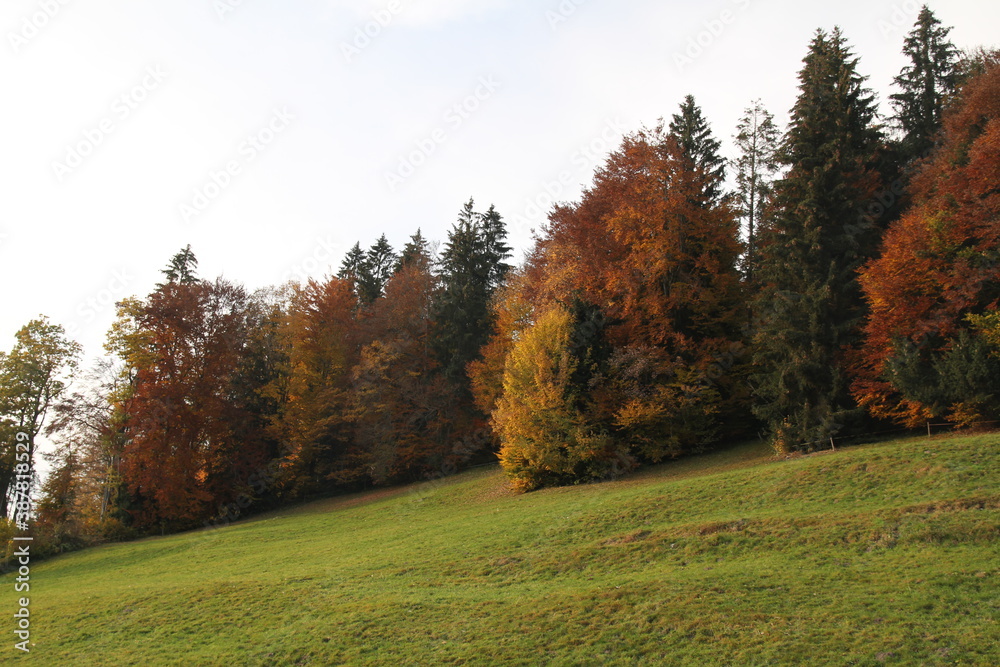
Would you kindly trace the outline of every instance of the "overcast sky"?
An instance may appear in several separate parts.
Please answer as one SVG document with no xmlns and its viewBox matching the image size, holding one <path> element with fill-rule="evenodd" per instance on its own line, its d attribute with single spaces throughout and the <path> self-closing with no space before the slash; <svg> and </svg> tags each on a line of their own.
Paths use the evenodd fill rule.
<svg viewBox="0 0 1000 667">
<path fill-rule="evenodd" d="M 442 241 L 463 202 L 473 196 L 482 210 L 492 203 L 507 218 L 519 259 L 554 198 L 573 201 L 621 135 L 670 116 L 687 93 L 694 94 L 729 155 L 732 132 L 745 105 L 759 96 L 784 124 L 796 93 L 796 74 L 815 29 L 841 25 L 883 105 L 892 78 L 904 63 L 898 51 L 920 7 L 900 0 L 874 0 L 809 3 L 780 0 L 713 0 L 697 3 L 644 0 L 189 0 L 114 2 L 107 0 L 2 0 L 0 60 L 0 184 L 0 285 L 0 349 L 10 349 L 16 329 L 41 313 L 66 326 L 94 357 L 114 316 L 113 300 L 149 293 L 171 255 L 191 243 L 204 277 L 224 276 L 253 288 L 335 271 L 343 253 L 358 239 L 367 246 L 383 232 L 398 249 L 419 226 L 429 238 Z M 953 0 L 931 4 L 960 48 L 995 43 L 1000 2 Z"/>
</svg>

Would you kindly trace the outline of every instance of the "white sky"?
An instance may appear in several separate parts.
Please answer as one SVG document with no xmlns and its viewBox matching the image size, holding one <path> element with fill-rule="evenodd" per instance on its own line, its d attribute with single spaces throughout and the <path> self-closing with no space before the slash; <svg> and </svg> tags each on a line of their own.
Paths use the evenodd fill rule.
<svg viewBox="0 0 1000 667">
<path fill-rule="evenodd" d="M 384 231 L 397 250 L 419 226 L 430 239 L 442 240 L 464 201 L 473 196 L 482 210 L 492 202 L 507 219 L 519 259 L 549 205 L 546 184 L 564 181 L 559 199 L 573 200 L 622 133 L 672 115 L 685 94 L 693 93 L 726 148 L 743 108 L 757 96 L 784 122 L 796 93 L 796 74 L 815 28 L 842 25 L 882 101 L 904 61 L 898 51 L 919 10 L 916 3 L 888 0 L 809 3 L 780 0 L 711 0 L 706 2 L 579 0 L 189 0 L 114 2 L 107 0 L 3 0 L 0 9 L 0 119 L 0 349 L 10 349 L 15 331 L 40 312 L 70 328 L 91 357 L 97 355 L 114 314 L 112 300 L 149 293 L 170 256 L 189 242 L 198 256 L 202 277 L 224 276 L 253 288 L 337 270 L 342 255 L 357 239 L 367 246 Z M 1000 3 L 951 0 L 931 4 L 960 48 L 995 43 Z M 392 18 L 360 52 L 343 51 L 379 10 Z M 409 177 L 391 187 L 385 177 L 421 144 L 429 154 Z M 196 203 L 195 188 L 215 196 L 204 211 L 186 221 L 180 207 Z M 210 174 L 233 162 L 240 169 L 225 188 L 212 188 Z M 682 69 L 675 60 L 700 35 L 707 47 Z M 67 155 L 83 141 L 79 165 Z M 259 149 L 245 142 L 259 133 Z M 469 110 L 454 111 L 467 98 Z"/>
</svg>

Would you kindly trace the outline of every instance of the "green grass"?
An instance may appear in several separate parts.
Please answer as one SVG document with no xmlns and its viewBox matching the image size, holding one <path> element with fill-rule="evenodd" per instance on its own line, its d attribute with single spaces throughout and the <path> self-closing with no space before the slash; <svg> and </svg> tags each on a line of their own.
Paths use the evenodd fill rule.
<svg viewBox="0 0 1000 667">
<path fill-rule="evenodd" d="M 315 503 L 206 533 L 188 534 L 101 547 L 37 564 L 32 568 L 32 653 L 23 662 L 50 665 L 429 665 L 779 665 L 1000 665 L 1000 481 L 1000 435 L 890 441 L 779 462 L 759 443 L 659 466 L 622 481 L 512 495 L 499 469 L 480 469 L 440 482 Z M 15 609 L 10 575 L 2 579 L 4 609 Z M 0 662 L 14 663 L 16 650 L 0 648 Z"/>
</svg>

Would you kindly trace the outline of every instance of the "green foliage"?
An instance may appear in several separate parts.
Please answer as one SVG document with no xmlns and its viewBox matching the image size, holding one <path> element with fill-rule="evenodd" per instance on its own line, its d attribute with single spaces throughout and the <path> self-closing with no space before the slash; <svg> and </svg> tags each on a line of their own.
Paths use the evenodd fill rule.
<svg viewBox="0 0 1000 667">
<path fill-rule="evenodd" d="M 431 251 L 429 242 L 423 236 L 419 228 L 416 232 L 405 245 L 400 255 L 394 270 L 394 272 L 398 272 L 403 269 L 415 265 L 424 268 L 429 268 L 432 262 Z"/>
<path fill-rule="evenodd" d="M 936 351 L 927 345 L 922 349 L 907 339 L 896 340 L 895 353 L 886 363 L 885 379 L 901 392 L 904 397 L 927 406 L 935 417 L 951 419 L 960 424 L 968 424 L 1000 417 L 1000 348 L 994 343 L 996 312 L 988 316 L 968 318 L 979 325 L 974 331 L 962 329 L 943 350 Z"/>
<path fill-rule="evenodd" d="M 178 284 L 194 284 L 198 279 L 195 270 L 198 265 L 198 261 L 189 244 L 183 249 L 172 257 L 167 267 L 161 271 L 167 279 L 167 283 Z M 163 286 L 163 284 L 157 284 L 158 288 Z"/>
<path fill-rule="evenodd" d="M 890 96 L 895 113 L 894 120 L 902 133 L 901 152 L 904 160 L 910 161 L 924 157 L 933 146 L 936 136 L 942 125 L 942 117 L 946 104 L 956 91 L 958 51 L 948 38 L 951 28 L 944 28 L 933 12 L 925 5 L 921 10 L 914 28 L 905 39 L 903 54 L 910 60 L 893 82 L 900 91 Z"/>
<path fill-rule="evenodd" d="M 703 116 L 701 108 L 697 105 L 692 95 L 687 95 L 680 107 L 680 112 L 673 115 L 669 128 L 671 134 L 679 143 L 685 156 L 693 163 L 694 167 L 702 172 L 705 178 L 701 193 L 701 201 L 706 205 L 718 205 L 722 198 L 722 187 L 725 180 L 726 160 L 719 155 L 721 144 L 712 134 L 711 128 Z"/>
<path fill-rule="evenodd" d="M 17 332 L 15 345 L 9 353 L 0 352 L 0 517 L 6 517 L 13 492 L 14 467 L 16 463 L 16 434 L 23 433 L 27 434 L 28 464 L 34 464 L 36 438 L 41 432 L 50 408 L 65 391 L 69 380 L 77 368 L 81 347 L 77 342 L 67 340 L 63 326 L 52 324 L 44 316 L 31 321 Z"/>
<path fill-rule="evenodd" d="M 511 267 L 505 262 L 510 256 L 510 248 L 506 243 L 506 226 L 498 212 L 492 207 L 484 214 L 474 212 L 474 203 L 471 199 L 464 206 L 456 223 L 450 231 L 440 259 L 439 267 L 441 288 L 433 307 L 433 348 L 444 376 L 468 393 L 469 380 L 465 372 L 469 363 L 479 358 L 481 350 L 492 334 L 494 324 L 490 306 L 494 293 L 503 283 Z"/>
<path fill-rule="evenodd" d="M 849 392 L 843 351 L 855 342 L 866 311 L 857 279 L 857 271 L 877 249 L 878 230 L 858 215 L 879 185 L 873 167 L 880 140 L 873 97 L 857 70 L 857 63 L 838 28 L 831 35 L 818 31 L 800 73 L 800 89 L 782 151 L 782 162 L 789 167 L 786 177 L 776 184 L 775 213 L 766 232 L 758 276 L 762 286 L 755 303 L 756 319 L 755 344 L 757 416 L 767 423 L 778 447 L 810 450 L 821 447 L 860 415 Z"/>
<path fill-rule="evenodd" d="M 385 286 L 399 265 L 400 259 L 395 253 L 384 234 L 366 251 L 361 250 L 360 243 L 355 244 L 345 257 L 337 276 L 351 283 L 361 304 L 368 307 L 384 294 Z"/>
</svg>

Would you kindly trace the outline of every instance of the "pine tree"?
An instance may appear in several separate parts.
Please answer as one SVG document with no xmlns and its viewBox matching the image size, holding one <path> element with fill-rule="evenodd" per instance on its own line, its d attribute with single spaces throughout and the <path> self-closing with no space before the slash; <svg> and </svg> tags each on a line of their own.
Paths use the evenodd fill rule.
<svg viewBox="0 0 1000 667">
<path fill-rule="evenodd" d="M 369 305 L 382 296 L 387 282 L 394 272 L 398 259 L 384 233 L 367 252 L 363 262 L 363 270 L 359 276 L 358 283 L 359 294 L 362 302 Z"/>
<path fill-rule="evenodd" d="M 440 259 L 441 291 L 435 305 L 434 322 L 434 346 L 437 358 L 446 377 L 465 387 L 467 386 L 466 365 L 479 357 L 480 350 L 488 340 L 493 328 L 490 302 L 510 268 L 503 261 L 510 256 L 506 241 L 506 228 L 501 216 L 491 207 L 486 215 L 474 212 L 474 203 L 471 199 L 464 205 L 456 223 L 450 232 Z"/>
<path fill-rule="evenodd" d="M 924 157 L 933 145 L 935 137 L 941 127 L 942 115 L 946 101 L 956 92 L 956 66 L 958 54 L 956 48 L 948 38 L 951 28 L 945 28 L 926 4 L 921 10 L 914 28 L 905 39 L 903 51 L 910 61 L 893 81 L 901 91 L 890 96 L 895 113 L 894 119 L 904 136 L 901 142 L 901 151 L 905 160 L 910 161 Z"/>
<path fill-rule="evenodd" d="M 358 284 L 366 272 L 366 256 L 364 251 L 358 242 L 349 250 L 342 262 L 337 277 L 350 282 L 355 285 Z"/>
<path fill-rule="evenodd" d="M 856 342 L 865 311 L 857 279 L 858 268 L 873 254 L 879 237 L 874 227 L 858 217 L 857 211 L 880 189 L 873 167 L 881 138 L 874 124 L 876 113 L 873 97 L 857 70 L 857 62 L 838 28 L 831 35 L 818 30 L 800 73 L 800 89 L 782 151 L 782 161 L 790 168 L 785 178 L 776 184 L 776 213 L 767 230 L 758 274 L 763 288 L 755 306 L 758 320 L 755 338 L 757 416 L 768 423 L 778 449 L 813 449 L 824 446 L 859 414 L 850 396 L 843 357 L 845 349 Z"/>
<path fill-rule="evenodd" d="M 411 236 L 410 241 L 405 244 L 394 269 L 394 273 L 397 273 L 403 269 L 412 265 L 429 266 L 432 261 L 430 246 L 429 242 L 423 237 L 420 229 L 418 228 L 417 232 Z"/>
<path fill-rule="evenodd" d="M 780 136 L 772 115 L 763 106 L 760 100 L 756 100 L 746 110 L 737 127 L 737 133 L 734 138 L 739 155 L 737 159 L 737 199 L 741 215 L 746 222 L 746 250 L 743 262 L 744 276 L 748 282 L 753 282 L 757 257 L 757 239 L 764 216 L 764 207 L 772 192 L 774 175 L 778 168 L 777 153 Z"/>
<path fill-rule="evenodd" d="M 671 134 L 676 138 L 684 153 L 693 163 L 696 168 L 703 170 L 708 177 L 703 190 L 703 200 L 706 205 L 717 205 L 722 197 L 722 188 L 725 177 L 725 160 L 719 154 L 720 142 L 713 137 L 711 130 L 693 96 L 689 94 L 680 106 L 680 113 L 673 115 L 669 128 Z"/>
<path fill-rule="evenodd" d="M 189 244 L 183 249 L 174 255 L 171 259 L 167 267 L 161 271 L 167 279 L 167 282 L 173 284 L 191 284 L 197 281 L 195 270 L 198 265 L 198 261 Z M 162 287 L 162 284 L 157 284 L 157 287 Z"/>
<path fill-rule="evenodd" d="M 505 281 L 512 267 L 504 261 L 511 257 L 511 247 L 506 244 L 507 230 L 502 218 L 492 204 L 487 212 L 480 217 L 481 230 L 484 248 L 484 259 L 487 269 L 487 285 L 491 292 L 499 288 Z"/>
<path fill-rule="evenodd" d="M 368 251 L 363 250 L 358 242 L 349 250 L 341 264 L 337 277 L 350 283 L 360 304 L 367 306 L 371 304 L 383 294 L 385 285 L 396 270 L 399 259 L 383 234 Z"/>
</svg>

